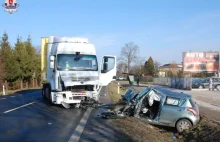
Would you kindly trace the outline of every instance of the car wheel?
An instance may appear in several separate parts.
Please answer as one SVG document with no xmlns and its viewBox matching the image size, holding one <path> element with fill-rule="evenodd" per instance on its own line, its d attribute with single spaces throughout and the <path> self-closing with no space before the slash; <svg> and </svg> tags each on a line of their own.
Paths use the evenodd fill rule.
<svg viewBox="0 0 220 142">
<path fill-rule="evenodd" d="M 199 89 L 203 89 L 203 86 L 201 85 L 200 84 Z"/>
<path fill-rule="evenodd" d="M 176 128 L 179 133 L 183 132 L 183 131 L 192 127 L 192 125 L 190 121 L 186 119 L 182 119 L 178 121 L 176 125 Z"/>
<path fill-rule="evenodd" d="M 217 85 L 216 88 L 219 92 L 220 90 L 220 85 Z"/>
</svg>

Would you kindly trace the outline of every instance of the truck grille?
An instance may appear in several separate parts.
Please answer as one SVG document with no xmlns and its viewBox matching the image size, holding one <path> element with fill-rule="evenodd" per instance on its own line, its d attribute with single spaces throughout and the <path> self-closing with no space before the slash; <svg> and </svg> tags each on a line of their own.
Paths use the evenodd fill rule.
<svg viewBox="0 0 220 142">
<path fill-rule="evenodd" d="M 90 81 L 90 78 L 88 77 L 72 77 L 72 81 Z"/>
<path fill-rule="evenodd" d="M 64 91 L 70 91 L 75 92 L 88 91 L 95 91 L 93 89 L 93 85 L 78 85 L 74 86 L 71 86 L 65 87 Z"/>
</svg>

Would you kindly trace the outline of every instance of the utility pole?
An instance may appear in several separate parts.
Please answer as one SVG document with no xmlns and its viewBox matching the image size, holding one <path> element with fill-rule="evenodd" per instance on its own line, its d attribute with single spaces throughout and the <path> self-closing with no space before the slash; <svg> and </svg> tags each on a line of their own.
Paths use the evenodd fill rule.
<svg viewBox="0 0 220 142">
<path fill-rule="evenodd" d="M 218 60 L 219 58 L 218 65 L 218 72 L 217 76 L 220 77 L 220 50 L 219 53 L 218 58 L 219 56 Z"/>
</svg>

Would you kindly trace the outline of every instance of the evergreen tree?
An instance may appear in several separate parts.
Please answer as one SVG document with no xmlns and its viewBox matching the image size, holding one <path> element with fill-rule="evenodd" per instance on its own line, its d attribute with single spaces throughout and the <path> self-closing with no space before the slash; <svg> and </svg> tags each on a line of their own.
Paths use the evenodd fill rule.
<svg viewBox="0 0 220 142">
<path fill-rule="evenodd" d="M 13 58 L 12 51 L 10 45 L 10 43 L 8 41 L 8 36 L 6 32 L 5 32 L 2 37 L 0 45 L 1 47 L 1 51 L 0 56 L 1 54 L 1 62 L 2 62 L 4 66 L 2 67 L 4 74 L 3 79 L 8 81 L 13 80 L 14 76 L 13 78 L 13 74 L 11 74 L 11 65 L 13 62 Z"/>
<path fill-rule="evenodd" d="M 15 56 L 15 60 L 19 67 L 18 68 L 19 77 L 18 77 L 22 82 L 23 80 L 26 76 L 25 71 L 27 69 L 27 65 L 26 65 L 28 61 L 27 60 L 27 54 L 26 50 L 24 46 L 24 44 L 21 40 L 21 36 L 20 38 L 18 35 L 17 42 L 15 45 L 14 52 Z"/>
<path fill-rule="evenodd" d="M 16 81 L 19 77 L 20 74 L 19 65 L 16 61 L 16 58 L 14 50 L 13 49 L 6 60 L 6 63 L 8 63 L 6 67 L 7 72 L 6 73 L 7 81 L 12 82 Z"/>
<path fill-rule="evenodd" d="M 38 67 L 39 62 L 37 62 L 37 58 L 36 51 L 31 42 L 31 36 L 29 35 L 26 42 L 25 43 L 25 48 L 27 52 L 27 61 L 26 65 L 27 64 L 25 72 L 25 76 L 26 74 L 25 79 L 26 81 L 30 82 L 34 74 L 36 75 L 37 65 Z"/>
<path fill-rule="evenodd" d="M 21 37 L 18 35 L 17 41 L 15 45 L 14 49 L 11 49 L 10 43 L 8 41 L 8 37 L 7 33 L 4 33 L 0 41 L 0 83 L 5 80 L 9 82 L 12 82 L 13 85 L 16 85 L 16 82 L 20 80 L 21 81 L 31 82 L 34 72 L 35 74 L 35 79 L 40 79 L 41 73 L 41 68 L 40 64 L 41 62 L 41 58 L 40 54 L 36 53 L 36 51 L 34 47 L 31 42 L 31 36 L 29 35 L 26 41 L 22 43 Z"/>
<path fill-rule="evenodd" d="M 8 41 L 8 36 L 6 32 L 3 34 L 3 36 L 0 44 L 1 48 L 1 54 L 2 62 L 5 63 L 6 63 L 6 59 L 8 58 L 11 51 L 11 49 L 10 45 Z"/>
<path fill-rule="evenodd" d="M 148 61 L 145 62 L 145 68 L 147 75 L 155 76 L 154 75 L 155 73 L 154 62 L 151 56 L 148 60 Z"/>
</svg>

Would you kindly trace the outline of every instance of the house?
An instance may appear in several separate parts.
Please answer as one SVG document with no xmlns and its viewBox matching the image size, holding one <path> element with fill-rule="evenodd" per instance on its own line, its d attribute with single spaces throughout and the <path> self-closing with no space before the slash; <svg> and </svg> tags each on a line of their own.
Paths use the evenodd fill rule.
<svg viewBox="0 0 220 142">
<path fill-rule="evenodd" d="M 170 71 L 174 73 L 174 74 L 183 69 L 183 65 L 182 64 L 174 63 L 170 63 L 168 64 L 164 64 L 164 65 L 159 67 L 159 71 L 158 76 L 161 77 L 165 77 L 166 76 L 166 72 Z"/>
</svg>

